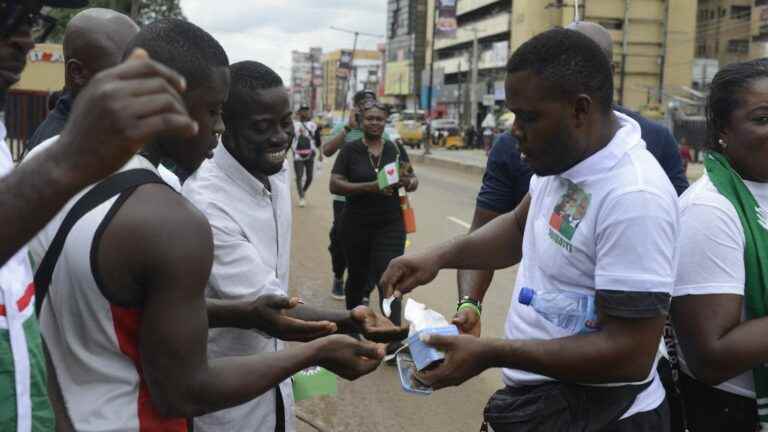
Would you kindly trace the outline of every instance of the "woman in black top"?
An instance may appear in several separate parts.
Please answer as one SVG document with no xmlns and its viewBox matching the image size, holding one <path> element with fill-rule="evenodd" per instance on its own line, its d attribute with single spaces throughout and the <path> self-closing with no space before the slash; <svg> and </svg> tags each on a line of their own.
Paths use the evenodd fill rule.
<svg viewBox="0 0 768 432">
<path fill-rule="evenodd" d="M 391 260 L 403 254 L 406 236 L 398 192 L 401 187 L 410 193 L 418 188 L 418 180 L 414 174 L 407 154 L 404 148 L 382 138 L 388 113 L 385 106 L 372 101 L 363 109 L 362 126 L 365 138 L 346 144 L 342 149 L 334 164 L 330 184 L 330 193 L 347 196 L 347 205 L 344 212 L 341 236 L 348 262 L 348 277 L 345 289 L 347 309 L 351 309 L 363 303 L 363 298 L 368 296 L 369 279 L 377 284 Z M 400 181 L 384 189 L 379 188 L 377 177 L 380 170 L 395 161 L 399 161 Z M 401 304 L 397 301 L 392 304 L 392 321 L 398 326 L 401 322 Z M 379 286 L 380 298 L 382 292 Z"/>
</svg>

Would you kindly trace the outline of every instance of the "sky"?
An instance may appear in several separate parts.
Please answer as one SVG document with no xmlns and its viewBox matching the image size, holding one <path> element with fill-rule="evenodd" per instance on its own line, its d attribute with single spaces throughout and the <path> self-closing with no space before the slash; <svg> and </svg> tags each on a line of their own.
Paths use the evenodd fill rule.
<svg viewBox="0 0 768 432">
<path fill-rule="evenodd" d="M 213 35 L 224 47 L 231 61 L 252 60 L 259 61 L 273 68 L 288 85 L 290 80 L 291 50 L 308 51 L 309 47 L 320 46 L 326 52 L 342 48 L 352 48 L 354 35 L 333 31 L 330 26 L 384 36 L 385 32 L 387 11 L 387 0 L 181 0 L 181 6 L 187 18 Z M 359 37 L 358 48 L 375 50 L 377 43 L 384 43 L 384 38 Z"/>
</svg>

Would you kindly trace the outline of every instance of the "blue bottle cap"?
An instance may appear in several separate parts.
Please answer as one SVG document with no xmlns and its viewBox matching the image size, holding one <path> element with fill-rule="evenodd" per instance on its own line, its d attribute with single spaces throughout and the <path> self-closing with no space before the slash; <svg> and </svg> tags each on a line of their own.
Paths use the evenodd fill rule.
<svg viewBox="0 0 768 432">
<path fill-rule="evenodd" d="M 535 291 L 531 288 L 523 287 L 520 292 L 519 295 L 518 300 L 520 304 L 526 305 L 530 305 L 535 295 Z"/>
</svg>

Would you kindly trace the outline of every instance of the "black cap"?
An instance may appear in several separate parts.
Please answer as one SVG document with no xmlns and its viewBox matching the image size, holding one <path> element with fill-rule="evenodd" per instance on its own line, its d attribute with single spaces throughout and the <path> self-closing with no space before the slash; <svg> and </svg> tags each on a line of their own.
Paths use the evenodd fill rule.
<svg viewBox="0 0 768 432">
<path fill-rule="evenodd" d="M 43 5 L 52 7 L 61 8 L 82 8 L 88 6 L 88 0 L 42 0 Z"/>
</svg>

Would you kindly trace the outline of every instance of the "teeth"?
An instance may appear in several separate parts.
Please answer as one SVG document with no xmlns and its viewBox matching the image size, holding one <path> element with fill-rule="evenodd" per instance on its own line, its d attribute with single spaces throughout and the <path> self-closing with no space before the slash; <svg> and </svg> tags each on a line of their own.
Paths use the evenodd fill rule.
<svg viewBox="0 0 768 432">
<path fill-rule="evenodd" d="M 278 152 L 270 153 L 266 153 L 266 157 L 270 162 L 279 163 L 284 162 L 286 153 L 282 151 Z"/>
</svg>

